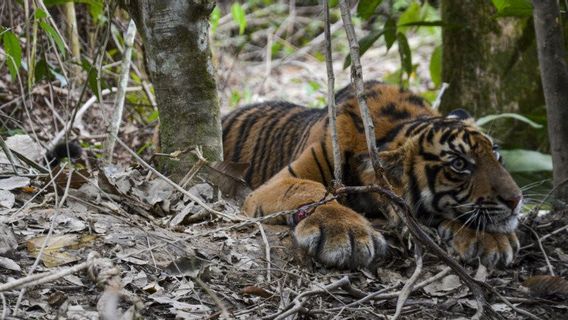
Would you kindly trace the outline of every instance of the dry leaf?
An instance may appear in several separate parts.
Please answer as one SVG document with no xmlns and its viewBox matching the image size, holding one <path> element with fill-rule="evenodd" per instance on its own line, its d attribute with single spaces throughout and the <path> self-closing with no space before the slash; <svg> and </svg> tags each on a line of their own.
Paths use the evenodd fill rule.
<svg viewBox="0 0 568 320">
<path fill-rule="evenodd" d="M 0 207 L 4 207 L 5 208 L 10 209 L 14 206 L 15 202 L 15 195 L 10 192 L 11 191 L 1 190 L 0 188 Z"/>
<path fill-rule="evenodd" d="M 442 296 L 447 295 L 448 292 L 458 288 L 461 284 L 459 277 L 455 275 L 448 275 L 441 280 L 443 281 L 437 281 L 430 284 L 424 287 L 423 290 L 430 295 L 435 296 Z"/>
<path fill-rule="evenodd" d="M 41 260 L 46 267 L 53 267 L 77 261 L 81 259 L 80 257 L 73 254 L 68 251 L 70 249 L 78 249 L 92 244 L 96 238 L 96 236 L 87 234 L 82 236 L 74 234 L 65 235 L 50 236 L 43 251 L 41 258 Z M 28 251 L 32 256 L 37 257 L 43 244 L 45 241 L 46 236 L 40 236 L 27 241 L 27 247 Z"/>
<path fill-rule="evenodd" d="M 3 257 L 0 256 L 0 268 L 2 268 L 15 271 L 21 271 L 21 267 L 13 260 L 9 258 Z"/>
<path fill-rule="evenodd" d="M 0 179 L 0 190 L 7 190 L 7 191 L 29 186 L 30 182 L 30 178 L 18 176 L 14 176 L 9 178 L 4 179 Z"/>
</svg>

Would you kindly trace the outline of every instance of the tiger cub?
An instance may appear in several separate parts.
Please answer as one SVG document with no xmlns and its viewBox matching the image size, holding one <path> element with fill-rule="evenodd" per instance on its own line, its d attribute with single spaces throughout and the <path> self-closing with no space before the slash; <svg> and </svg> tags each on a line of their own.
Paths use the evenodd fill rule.
<svg viewBox="0 0 568 320">
<path fill-rule="evenodd" d="M 482 132 L 471 117 L 461 109 L 443 117 L 418 96 L 395 87 L 376 82 L 366 82 L 365 96 L 375 128 L 376 142 L 383 165 L 396 193 L 404 197 L 421 223 L 436 228 L 441 236 L 462 259 L 468 261 L 479 258 L 483 264 L 490 266 L 510 264 L 519 247 L 515 233 L 522 201 L 522 192 L 503 166 L 497 147 L 489 136 Z M 280 211 L 294 209 L 323 198 L 334 177 L 332 149 L 326 109 L 311 109 L 285 102 L 267 102 L 243 107 L 228 114 L 222 120 L 225 161 L 250 163 L 244 179 L 255 190 L 246 197 L 242 210 L 248 215 L 257 217 Z M 348 195 L 344 200 L 329 202 L 316 208 L 306 216 L 291 222 L 296 243 L 309 254 L 328 266 L 343 268 L 355 268 L 367 266 L 386 251 L 386 242 L 381 233 L 374 229 L 365 217 L 386 216 L 393 219 L 392 206 L 383 203 L 376 194 Z M 343 183 L 349 186 L 370 185 L 376 183 L 367 150 L 364 129 L 354 89 L 347 87 L 337 92 L 337 131 L 343 166 Z M 279 218 L 272 223 L 286 223 L 286 218 Z"/>
</svg>

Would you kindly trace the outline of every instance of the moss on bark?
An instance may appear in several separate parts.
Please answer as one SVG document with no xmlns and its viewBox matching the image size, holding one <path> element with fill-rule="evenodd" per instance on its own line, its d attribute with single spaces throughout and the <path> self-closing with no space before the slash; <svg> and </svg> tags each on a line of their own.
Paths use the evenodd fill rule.
<svg viewBox="0 0 568 320">
<path fill-rule="evenodd" d="M 160 116 L 160 139 L 162 151 L 167 153 L 179 150 L 184 150 L 192 146 L 202 146 L 204 158 L 211 161 L 222 160 L 222 142 L 219 104 L 215 79 L 215 71 L 211 61 L 211 53 L 209 45 L 209 15 L 215 4 L 212 0 L 191 1 L 181 0 L 142 0 L 129 2 L 128 9 L 142 35 L 144 41 L 146 62 L 155 90 Z M 189 154 L 183 154 L 180 161 L 163 161 L 162 170 L 174 178 L 181 178 L 195 162 Z"/>
</svg>

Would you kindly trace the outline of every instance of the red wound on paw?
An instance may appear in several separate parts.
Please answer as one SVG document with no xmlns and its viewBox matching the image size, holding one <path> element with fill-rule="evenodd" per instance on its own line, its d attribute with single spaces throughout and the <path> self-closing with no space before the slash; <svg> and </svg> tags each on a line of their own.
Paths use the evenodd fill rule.
<svg viewBox="0 0 568 320">
<path fill-rule="evenodd" d="M 290 226 L 294 227 L 301 221 L 307 217 L 311 214 L 311 210 L 306 206 L 301 206 L 303 207 L 298 208 L 296 212 L 293 215 L 289 216 L 288 223 Z"/>
</svg>

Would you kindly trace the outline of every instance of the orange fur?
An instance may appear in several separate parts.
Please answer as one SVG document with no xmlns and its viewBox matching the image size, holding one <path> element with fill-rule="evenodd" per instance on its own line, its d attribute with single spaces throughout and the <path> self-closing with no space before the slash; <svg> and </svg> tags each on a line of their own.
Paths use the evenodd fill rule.
<svg viewBox="0 0 568 320">
<path fill-rule="evenodd" d="M 460 257 L 468 261 L 479 256 L 483 263 L 492 266 L 498 263 L 507 264 L 512 260 L 517 239 L 514 235 L 521 198 L 520 190 L 498 161 L 492 140 L 479 130 L 465 112 L 461 111 L 442 117 L 419 97 L 395 87 L 369 81 L 365 87 L 365 96 L 375 128 L 376 141 L 386 173 L 396 192 L 408 201 L 418 219 L 428 226 L 437 227 Z M 283 102 L 268 102 L 238 109 L 223 118 L 223 135 L 226 161 L 250 163 L 245 179 L 254 190 L 245 200 L 243 211 L 250 216 L 260 216 L 279 211 L 293 209 L 321 200 L 334 179 L 332 150 L 326 110 L 314 110 Z M 306 218 L 294 226 L 294 235 L 299 246 L 326 265 L 353 268 L 365 266 L 386 251 L 386 244 L 381 234 L 374 230 L 364 216 L 384 216 L 396 224 L 396 215 L 389 203 L 385 203 L 375 194 L 365 195 L 349 195 L 340 201 L 334 201 L 318 207 Z M 347 185 L 370 185 L 376 183 L 368 155 L 363 125 L 353 88 L 348 87 L 337 93 L 337 128 L 344 173 L 343 182 Z M 279 218 L 272 223 L 285 223 L 285 219 Z"/>
</svg>

